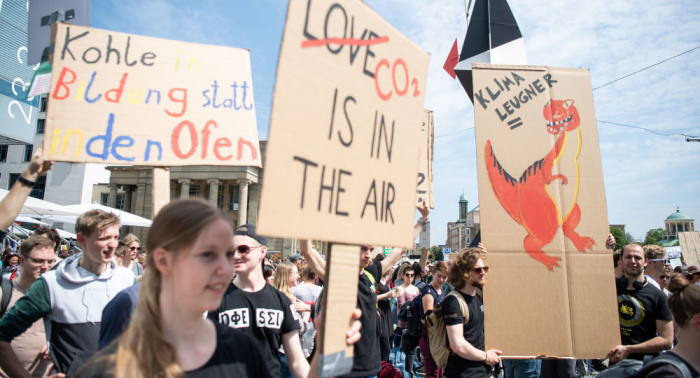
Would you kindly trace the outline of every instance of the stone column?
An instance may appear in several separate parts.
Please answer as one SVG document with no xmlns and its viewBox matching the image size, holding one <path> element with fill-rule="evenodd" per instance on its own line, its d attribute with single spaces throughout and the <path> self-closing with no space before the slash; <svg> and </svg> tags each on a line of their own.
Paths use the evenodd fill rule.
<svg viewBox="0 0 700 378">
<path fill-rule="evenodd" d="M 189 194 L 191 181 L 190 179 L 179 179 L 178 181 L 181 185 L 181 193 L 180 198 L 189 198 Z"/>
<path fill-rule="evenodd" d="M 115 184 L 111 184 L 107 187 L 109 187 L 108 206 L 114 208 L 116 208 L 117 198 L 117 185 Z"/>
<path fill-rule="evenodd" d="M 218 194 L 218 187 L 220 183 L 220 180 L 216 179 L 208 179 L 207 182 L 210 186 L 209 195 L 209 202 L 215 206 L 215 207 L 219 207 L 217 206 Z"/>
<path fill-rule="evenodd" d="M 130 186 L 124 186 L 124 206 L 123 210 L 127 212 L 132 212 L 132 205 L 131 207 L 132 202 L 132 198 L 133 188 Z"/>
<path fill-rule="evenodd" d="M 238 181 L 240 190 L 239 191 L 239 197 L 238 220 L 238 227 L 247 223 L 247 209 L 248 191 L 248 187 L 251 181 L 244 179 L 239 179 Z"/>
</svg>

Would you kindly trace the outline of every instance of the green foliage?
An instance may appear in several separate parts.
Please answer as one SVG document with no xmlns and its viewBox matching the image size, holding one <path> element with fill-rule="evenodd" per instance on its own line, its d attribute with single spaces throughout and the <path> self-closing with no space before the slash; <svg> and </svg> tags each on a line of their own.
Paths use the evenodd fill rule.
<svg viewBox="0 0 700 378">
<path fill-rule="evenodd" d="M 648 245 L 653 244 L 661 246 L 661 244 L 659 241 L 663 239 L 663 229 L 659 228 L 655 229 L 652 229 L 647 232 L 644 240 L 642 244 L 644 245 Z"/>
<path fill-rule="evenodd" d="M 439 261 L 443 261 L 444 256 L 441 248 L 437 246 L 434 246 L 430 248 L 430 256 L 429 258 L 431 262 Z"/>
<path fill-rule="evenodd" d="M 623 232 L 619 229 L 614 227 L 610 227 L 610 231 L 611 233 L 615 238 L 616 242 L 615 249 L 616 251 L 620 251 L 624 246 L 630 243 L 630 242 L 626 237 Z"/>
</svg>

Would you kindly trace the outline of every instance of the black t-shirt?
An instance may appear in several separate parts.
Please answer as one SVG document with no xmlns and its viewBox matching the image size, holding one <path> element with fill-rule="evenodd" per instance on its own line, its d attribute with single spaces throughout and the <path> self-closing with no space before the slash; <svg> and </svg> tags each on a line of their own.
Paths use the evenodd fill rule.
<svg viewBox="0 0 700 378">
<path fill-rule="evenodd" d="M 264 357 L 260 355 L 260 349 L 250 347 L 255 344 L 255 340 L 244 334 L 238 334 L 232 329 L 216 322 L 216 348 L 210 360 L 203 366 L 195 370 L 185 372 L 185 378 L 259 377 L 268 376 L 268 372 L 260 362 Z M 75 378 L 100 378 L 115 377 L 114 371 L 116 359 L 114 355 L 117 350 L 118 341 L 115 341 L 88 362 L 76 373 Z"/>
<path fill-rule="evenodd" d="M 354 346 L 354 358 L 352 372 L 345 376 L 351 377 L 366 376 L 378 373 L 381 369 L 381 358 L 379 344 L 379 330 L 377 326 L 377 296 L 375 292 L 375 288 L 365 273 L 359 276 L 357 306 L 362 310 L 362 315 L 360 320 L 362 325 L 362 337 Z M 375 278 L 375 284 L 381 278 L 382 268 L 381 262 L 377 262 L 364 269 Z"/>
<path fill-rule="evenodd" d="M 297 331 L 300 327 L 289 298 L 268 284 L 260 291 L 251 293 L 241 290 L 231 283 L 223 297 L 221 306 L 218 311 L 208 312 L 208 318 L 228 326 L 233 330 L 233 336 L 251 340 L 246 348 L 256 349 L 256 354 L 262 356 L 261 360 L 256 361 L 263 371 L 258 377 L 273 377 L 278 378 L 280 374 L 280 363 L 278 353 L 282 340 L 282 335 L 293 331 Z"/>
<path fill-rule="evenodd" d="M 651 284 L 647 284 L 639 290 L 628 290 L 618 283 L 618 306 L 621 336 L 622 345 L 636 345 L 647 341 L 657 336 L 656 320 L 672 321 L 672 315 L 667 303 L 668 297 L 660 290 Z M 632 354 L 628 358 L 643 360 L 644 355 L 640 354 Z"/>
<path fill-rule="evenodd" d="M 476 294 L 472 297 L 457 290 L 457 295 L 461 295 L 466 301 L 469 311 L 469 321 L 463 326 L 463 335 L 466 341 L 478 350 L 485 351 L 484 323 L 483 300 L 481 296 Z M 490 374 L 491 368 L 482 361 L 472 361 L 464 359 L 453 353 L 449 357 L 444 372 L 444 376 L 449 378 L 456 377 L 486 377 Z M 457 298 L 448 295 L 442 302 L 442 312 L 446 326 L 463 324 L 463 317 L 459 303 Z"/>
</svg>

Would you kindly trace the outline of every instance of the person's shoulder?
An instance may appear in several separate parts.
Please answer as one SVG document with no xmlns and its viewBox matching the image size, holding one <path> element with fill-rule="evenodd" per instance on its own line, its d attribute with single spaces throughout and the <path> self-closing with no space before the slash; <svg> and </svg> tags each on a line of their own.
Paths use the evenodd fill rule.
<svg viewBox="0 0 700 378">
<path fill-rule="evenodd" d="M 266 282 L 265 288 L 264 286 L 263 291 L 267 294 L 265 295 L 270 295 L 274 297 L 279 299 L 282 303 L 283 305 L 290 304 L 291 304 L 291 301 L 288 296 L 277 289 L 271 285 L 267 283 Z"/>
<path fill-rule="evenodd" d="M 369 272 L 374 276 L 376 281 L 378 281 L 380 277 L 383 270 L 383 266 L 381 261 L 377 261 L 366 268 L 365 270 Z"/>
</svg>

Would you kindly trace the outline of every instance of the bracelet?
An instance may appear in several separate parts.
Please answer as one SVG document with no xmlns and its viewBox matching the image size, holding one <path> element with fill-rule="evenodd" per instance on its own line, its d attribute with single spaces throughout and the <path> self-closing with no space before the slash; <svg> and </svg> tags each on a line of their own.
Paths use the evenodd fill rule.
<svg viewBox="0 0 700 378">
<path fill-rule="evenodd" d="M 417 222 L 418 223 L 419 223 L 424 226 L 426 225 L 427 221 L 427 220 L 422 219 L 424 218 L 419 218 Z"/>
<path fill-rule="evenodd" d="M 36 183 L 36 182 L 31 181 L 22 177 L 23 176 L 19 176 L 17 180 L 20 184 L 25 185 L 23 186 L 34 187 Z"/>
</svg>

